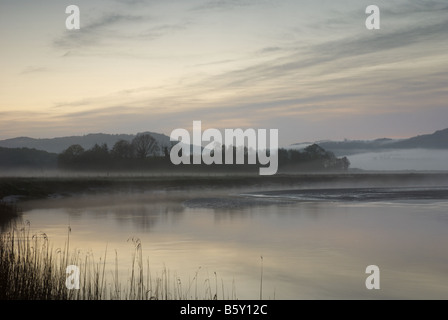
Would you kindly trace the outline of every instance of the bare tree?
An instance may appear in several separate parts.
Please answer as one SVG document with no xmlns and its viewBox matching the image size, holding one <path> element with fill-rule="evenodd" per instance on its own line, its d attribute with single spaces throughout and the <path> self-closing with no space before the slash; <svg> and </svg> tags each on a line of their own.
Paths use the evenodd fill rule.
<svg viewBox="0 0 448 320">
<path fill-rule="evenodd" d="M 139 134 L 133 139 L 132 144 L 134 148 L 135 155 L 139 158 L 145 158 L 149 156 L 149 155 L 153 155 L 155 152 L 159 150 L 159 148 L 156 140 L 149 134 Z"/>
</svg>

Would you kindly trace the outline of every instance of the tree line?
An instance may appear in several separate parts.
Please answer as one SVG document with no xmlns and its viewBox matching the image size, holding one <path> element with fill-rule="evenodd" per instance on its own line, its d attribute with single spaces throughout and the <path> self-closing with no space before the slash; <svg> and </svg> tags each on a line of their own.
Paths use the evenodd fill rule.
<svg viewBox="0 0 448 320">
<path fill-rule="evenodd" d="M 153 137 L 149 134 L 138 134 L 132 141 L 122 140 L 117 141 L 110 150 L 106 143 L 100 144 L 96 144 L 90 149 L 86 150 L 79 144 L 72 145 L 58 155 L 58 167 L 61 169 L 76 170 L 108 170 L 121 169 L 125 170 L 149 168 L 150 164 L 159 166 L 166 161 L 165 157 L 160 157 L 161 148 Z M 165 156 L 169 157 L 168 148 L 165 149 Z"/>
<path fill-rule="evenodd" d="M 68 170 L 88 170 L 111 171 L 115 170 L 126 171 L 140 170 L 151 171 L 163 170 L 208 171 L 226 172 L 235 171 L 257 171 L 260 166 L 257 158 L 256 164 L 248 164 L 249 150 L 244 147 L 244 164 L 224 165 L 213 164 L 209 165 L 204 164 L 198 165 L 172 165 L 170 158 L 171 147 L 161 147 L 150 134 L 139 134 L 132 141 L 118 140 L 111 149 L 105 144 L 97 144 L 86 151 L 81 145 L 72 145 L 58 155 L 58 168 Z M 338 158 L 331 152 L 325 150 L 315 143 L 302 150 L 279 148 L 278 153 L 278 159 L 279 171 L 297 171 L 348 170 L 350 163 L 346 157 Z M 222 146 L 222 163 L 226 163 L 224 158 L 226 148 L 234 148 L 233 156 L 236 157 L 237 152 L 235 146 Z"/>
</svg>

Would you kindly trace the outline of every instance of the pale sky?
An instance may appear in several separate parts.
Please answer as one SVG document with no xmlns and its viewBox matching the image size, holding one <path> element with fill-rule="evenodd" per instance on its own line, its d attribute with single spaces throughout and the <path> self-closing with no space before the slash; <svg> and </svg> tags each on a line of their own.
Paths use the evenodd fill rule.
<svg viewBox="0 0 448 320">
<path fill-rule="evenodd" d="M 448 4 L 446 0 L 411 1 L 317 0 L 70 0 L 0 0 L 0 139 L 22 136 L 45 138 L 93 133 L 136 133 L 146 131 L 160 132 L 169 135 L 176 128 L 191 128 L 193 120 L 201 120 L 204 128 L 254 128 L 279 129 L 280 146 L 297 142 L 327 139 L 368 139 L 386 137 L 398 138 L 433 132 L 448 127 Z M 381 30 L 366 30 L 366 6 L 376 4 L 381 10 Z M 67 30 L 65 8 L 73 3 L 81 10 L 81 30 Z"/>
</svg>

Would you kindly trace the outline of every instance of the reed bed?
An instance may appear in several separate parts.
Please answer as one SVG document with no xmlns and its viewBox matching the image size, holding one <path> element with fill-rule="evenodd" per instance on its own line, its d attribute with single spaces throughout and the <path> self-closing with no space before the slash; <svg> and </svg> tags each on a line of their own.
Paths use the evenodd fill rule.
<svg viewBox="0 0 448 320">
<path fill-rule="evenodd" d="M 193 278 L 183 282 L 175 273 L 164 267 L 159 274 L 153 275 L 149 265 L 149 258 L 144 262 L 142 255 L 142 244 L 139 238 L 132 238 L 128 240 L 131 244 L 133 252 L 127 280 L 124 284 L 119 276 L 118 254 L 115 250 L 114 263 L 106 263 L 108 253 L 106 248 L 104 255 L 97 258 L 91 253 L 82 255 L 79 250 L 70 250 L 70 229 L 68 226 L 66 244 L 61 248 L 53 248 L 48 237 L 45 233 L 30 233 L 30 222 L 25 222 L 19 226 L 15 225 L 7 232 L 0 234 L 0 300 L 27 300 L 191 300 L 236 299 L 235 283 L 233 281 L 230 291 L 225 289 L 223 280 L 219 281 L 216 273 L 211 277 L 207 275 L 206 280 L 200 280 L 201 267 L 197 270 Z M 76 265 L 79 269 L 79 289 L 68 289 L 66 282 L 69 276 L 66 272 L 69 265 Z"/>
</svg>

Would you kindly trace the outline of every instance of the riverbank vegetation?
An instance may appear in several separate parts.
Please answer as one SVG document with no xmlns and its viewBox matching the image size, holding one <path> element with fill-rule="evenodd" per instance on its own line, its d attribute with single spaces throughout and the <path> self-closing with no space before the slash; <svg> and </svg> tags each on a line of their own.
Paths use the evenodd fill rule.
<svg viewBox="0 0 448 320">
<path fill-rule="evenodd" d="M 53 248 L 50 240 L 45 232 L 31 234 L 29 222 L 20 226 L 16 226 L 0 235 L 0 300 L 192 300 L 237 299 L 235 285 L 230 289 L 225 289 L 223 280 L 219 281 L 216 272 L 213 278 L 206 277 L 204 281 L 200 276 L 200 267 L 196 272 L 193 278 L 185 282 L 174 273 L 170 272 L 166 267 L 159 273 L 154 275 L 149 265 L 149 260 L 145 261 L 142 255 L 142 242 L 137 238 L 132 238 L 128 240 L 133 249 L 131 265 L 128 276 L 125 282 L 119 277 L 117 252 L 115 252 L 114 262 L 110 263 L 107 248 L 102 257 L 94 257 L 92 253 L 83 255 L 78 251 L 70 249 L 70 228 L 68 228 L 67 240 L 62 248 Z M 79 271 L 79 290 L 74 287 L 77 278 L 66 272 L 68 266 L 76 266 Z"/>
</svg>

